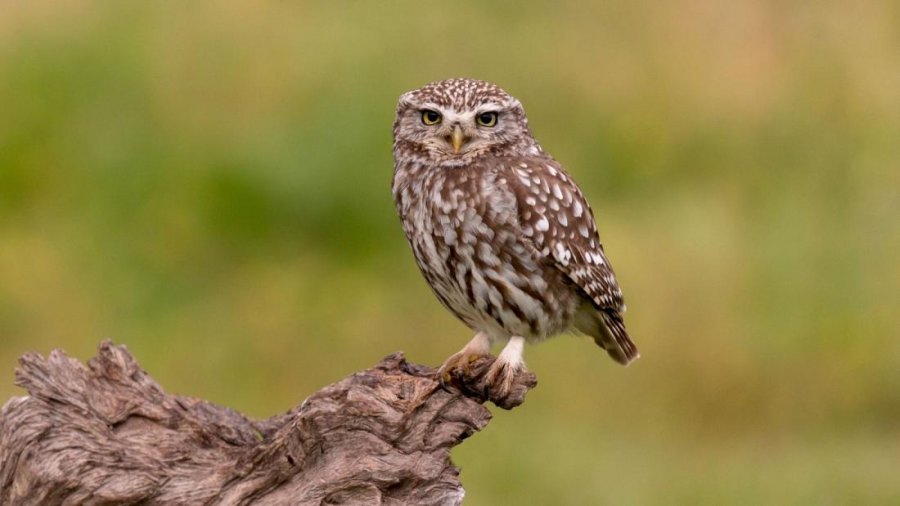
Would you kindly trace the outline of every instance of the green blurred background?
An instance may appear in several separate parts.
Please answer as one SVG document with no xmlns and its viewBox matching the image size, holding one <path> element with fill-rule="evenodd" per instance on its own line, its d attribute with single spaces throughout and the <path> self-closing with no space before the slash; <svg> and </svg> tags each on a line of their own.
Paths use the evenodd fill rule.
<svg viewBox="0 0 900 506">
<path fill-rule="evenodd" d="M 591 200 L 630 308 L 626 319 L 644 357 L 629 369 L 619 368 L 586 338 L 562 337 L 528 349 L 525 357 L 541 384 L 516 412 L 498 412 L 491 425 L 453 453 L 469 495 L 465 504 L 899 504 L 900 488 L 900 8 L 896 2 L 633 1 L 589 2 L 402 2 L 4 2 L 0 9 L 0 373 L 0 400 L 23 393 L 11 384 L 18 355 L 59 347 L 84 360 L 106 336 L 128 345 L 146 369 L 170 392 L 211 399 L 261 418 L 284 411 L 317 389 L 400 349 L 414 361 L 435 365 L 461 347 L 471 333 L 440 307 L 420 278 L 398 224 L 390 193 L 390 129 L 397 96 L 426 82 L 459 75 L 495 81 L 524 102 L 536 136 L 577 178 Z"/>
</svg>

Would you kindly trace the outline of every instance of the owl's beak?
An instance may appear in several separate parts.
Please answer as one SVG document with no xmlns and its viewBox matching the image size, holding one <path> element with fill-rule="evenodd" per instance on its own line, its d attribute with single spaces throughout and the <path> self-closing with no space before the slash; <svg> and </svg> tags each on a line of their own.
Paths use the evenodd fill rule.
<svg viewBox="0 0 900 506">
<path fill-rule="evenodd" d="M 466 142 L 468 140 L 459 125 L 455 125 L 450 137 L 452 148 L 453 146 L 454 153 L 459 153 L 462 147 Z"/>
</svg>

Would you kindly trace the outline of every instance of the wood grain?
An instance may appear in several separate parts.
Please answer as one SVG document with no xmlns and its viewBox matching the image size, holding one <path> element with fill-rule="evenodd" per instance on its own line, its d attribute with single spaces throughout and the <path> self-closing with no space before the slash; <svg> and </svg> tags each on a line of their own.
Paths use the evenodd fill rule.
<svg viewBox="0 0 900 506">
<path fill-rule="evenodd" d="M 56 349 L 47 357 L 29 353 L 21 358 L 15 379 L 30 395 L 10 399 L 0 410 L 0 505 L 110 505 L 114 504 L 169 505 L 220 504 L 295 505 L 448 505 L 460 504 L 464 494 L 457 469 L 450 460 L 450 449 L 486 426 L 492 417 L 483 403 L 489 400 L 506 409 L 518 406 L 537 381 L 532 373 L 520 373 L 508 398 L 491 400 L 482 378 L 494 359 L 488 356 L 472 364 L 466 374 L 455 374 L 452 386 L 443 386 L 429 367 L 408 363 L 400 352 L 388 356 L 378 364 L 321 389 L 287 413 L 264 420 L 252 420 L 234 410 L 197 399 L 167 394 L 138 364 L 125 347 L 103 341 L 96 356 L 85 365 Z"/>
</svg>

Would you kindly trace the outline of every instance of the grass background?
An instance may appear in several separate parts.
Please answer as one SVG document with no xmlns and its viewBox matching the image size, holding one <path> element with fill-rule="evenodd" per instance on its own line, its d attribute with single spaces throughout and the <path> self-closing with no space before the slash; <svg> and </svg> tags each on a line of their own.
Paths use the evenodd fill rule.
<svg viewBox="0 0 900 506">
<path fill-rule="evenodd" d="M 644 357 L 628 370 L 617 367 L 588 340 L 565 336 L 528 349 L 525 357 L 542 382 L 522 408 L 497 414 L 491 425 L 453 453 L 469 495 L 465 504 L 883 504 L 900 502 L 900 312 L 900 9 L 895 2 L 633 1 L 543 3 L 530 1 L 395 2 L 5 2 L 0 8 L 0 373 L 0 400 L 23 393 L 12 384 L 15 361 L 21 353 L 59 348 L 86 359 L 105 336 L 128 345 L 147 370 L 170 392 L 211 399 L 259 417 L 280 413 L 317 389 L 402 348 L 414 361 L 437 365 L 470 338 L 468 330 L 442 309 L 418 275 L 390 199 L 390 128 L 397 96 L 428 81 L 462 75 L 496 81 L 524 102 L 536 136 L 576 177 L 591 200 L 630 309 L 626 319 Z"/>
</svg>

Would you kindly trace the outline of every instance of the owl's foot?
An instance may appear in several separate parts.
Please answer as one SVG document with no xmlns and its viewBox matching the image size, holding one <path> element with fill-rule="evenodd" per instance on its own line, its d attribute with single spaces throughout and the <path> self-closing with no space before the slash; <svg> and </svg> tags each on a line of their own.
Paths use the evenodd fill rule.
<svg viewBox="0 0 900 506">
<path fill-rule="evenodd" d="M 527 392 L 537 384 L 536 376 L 526 370 L 522 358 L 524 338 L 513 336 L 496 359 L 489 354 L 490 341 L 480 332 L 463 349 L 446 360 L 436 373 L 438 384 L 448 390 L 458 390 L 468 396 L 481 399 L 481 402 L 490 401 L 504 409 L 511 409 L 521 404 Z"/>
<path fill-rule="evenodd" d="M 490 356 L 487 352 L 483 353 L 472 352 L 464 349 L 447 359 L 438 370 L 438 376 L 439 380 L 443 386 L 450 386 L 454 381 L 454 379 L 462 379 L 471 377 L 473 372 L 473 365 L 481 359 L 489 358 Z"/>
<path fill-rule="evenodd" d="M 491 366 L 484 378 L 485 397 L 492 400 L 497 404 L 510 396 L 516 379 L 521 373 L 526 372 L 525 366 L 523 362 L 515 363 L 506 362 L 498 358 Z"/>
<path fill-rule="evenodd" d="M 536 385 L 536 378 L 534 374 L 527 371 L 522 356 L 524 344 L 524 337 L 513 336 L 485 374 L 483 382 L 484 396 L 500 408 L 509 409 L 523 403 L 525 393 Z"/>
<path fill-rule="evenodd" d="M 489 357 L 490 347 L 490 341 L 486 334 L 479 332 L 458 352 L 447 359 L 438 370 L 438 378 L 442 386 L 448 386 L 453 382 L 454 378 L 465 378 L 471 375 L 472 365 L 477 362 L 480 358 Z"/>
</svg>

